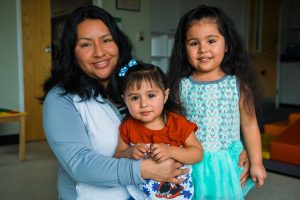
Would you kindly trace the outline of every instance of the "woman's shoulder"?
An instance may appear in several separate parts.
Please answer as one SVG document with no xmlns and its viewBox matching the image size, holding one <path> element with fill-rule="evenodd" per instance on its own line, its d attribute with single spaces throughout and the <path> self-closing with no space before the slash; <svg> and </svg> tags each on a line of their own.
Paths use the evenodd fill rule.
<svg viewBox="0 0 300 200">
<path fill-rule="evenodd" d="M 57 86 L 55 87 L 54 87 L 50 90 L 49 91 L 46 96 L 44 101 L 44 105 L 50 104 L 51 105 L 64 102 L 68 102 L 73 104 L 73 95 L 69 94 L 66 94 L 63 88 Z"/>
<path fill-rule="evenodd" d="M 51 88 L 47 94 L 46 98 L 49 96 L 54 96 L 52 95 L 56 96 L 64 93 L 64 89 L 58 86 L 53 87 L 52 90 Z"/>
</svg>

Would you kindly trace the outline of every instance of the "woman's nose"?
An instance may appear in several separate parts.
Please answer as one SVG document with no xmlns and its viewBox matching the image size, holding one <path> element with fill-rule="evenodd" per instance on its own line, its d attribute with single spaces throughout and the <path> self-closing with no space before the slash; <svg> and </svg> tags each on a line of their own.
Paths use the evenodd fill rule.
<svg viewBox="0 0 300 200">
<path fill-rule="evenodd" d="M 94 50 L 93 55 L 95 57 L 102 57 L 105 53 L 105 52 L 101 45 L 97 44 L 94 46 Z"/>
</svg>

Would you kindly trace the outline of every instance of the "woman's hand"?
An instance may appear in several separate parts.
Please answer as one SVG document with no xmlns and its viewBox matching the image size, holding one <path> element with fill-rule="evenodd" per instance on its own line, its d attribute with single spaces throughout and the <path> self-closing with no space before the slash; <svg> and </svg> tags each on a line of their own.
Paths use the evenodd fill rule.
<svg viewBox="0 0 300 200">
<path fill-rule="evenodd" d="M 181 183 L 185 180 L 177 178 L 181 175 L 189 173 L 189 169 L 180 169 L 183 165 L 179 163 L 172 159 L 168 159 L 160 163 L 157 163 L 150 158 L 142 161 L 141 168 L 141 176 L 145 179 L 151 179 L 157 181 L 171 182 L 177 184 Z"/>
<path fill-rule="evenodd" d="M 241 152 L 239 159 L 238 166 L 240 167 L 244 166 L 244 169 L 240 177 L 241 186 L 244 187 L 244 186 L 246 182 L 249 177 L 250 171 L 250 164 L 247 152 L 245 149 Z"/>
</svg>

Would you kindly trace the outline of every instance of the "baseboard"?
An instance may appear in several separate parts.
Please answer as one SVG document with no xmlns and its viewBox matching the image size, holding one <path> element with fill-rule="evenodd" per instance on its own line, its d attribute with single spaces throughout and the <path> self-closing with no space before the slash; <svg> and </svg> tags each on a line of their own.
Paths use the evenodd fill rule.
<svg viewBox="0 0 300 200">
<path fill-rule="evenodd" d="M 10 145 L 14 144 L 18 144 L 19 142 L 19 135 L 17 132 L 17 134 L 1 135 L 0 136 L 0 146 Z"/>
<path fill-rule="evenodd" d="M 284 175 L 285 175 L 296 178 L 300 178 L 300 165 L 295 165 L 281 162 L 277 161 L 264 159 L 263 162 L 265 167 L 267 171 L 269 171 L 277 173 Z"/>
</svg>

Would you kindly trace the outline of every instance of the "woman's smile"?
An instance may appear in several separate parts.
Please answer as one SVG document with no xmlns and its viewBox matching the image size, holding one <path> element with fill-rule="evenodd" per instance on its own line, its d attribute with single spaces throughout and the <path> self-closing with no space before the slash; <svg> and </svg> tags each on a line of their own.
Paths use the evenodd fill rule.
<svg viewBox="0 0 300 200">
<path fill-rule="evenodd" d="M 109 61 L 107 60 L 103 61 L 100 61 L 92 63 L 93 64 L 95 68 L 102 69 L 108 67 Z"/>
</svg>

